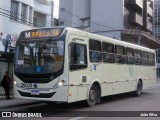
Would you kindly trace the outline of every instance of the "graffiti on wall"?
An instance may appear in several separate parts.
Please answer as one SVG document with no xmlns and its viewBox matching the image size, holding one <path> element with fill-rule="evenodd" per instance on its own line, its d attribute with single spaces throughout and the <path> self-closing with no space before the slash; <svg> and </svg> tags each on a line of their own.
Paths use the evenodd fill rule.
<svg viewBox="0 0 160 120">
<path fill-rule="evenodd" d="M 18 38 L 19 35 L 17 34 L 5 34 L 2 32 L 0 32 L 0 40 L 2 43 L 4 47 L 4 51 L 7 52 L 9 48 L 14 48 L 16 44 L 16 42 Z"/>
</svg>

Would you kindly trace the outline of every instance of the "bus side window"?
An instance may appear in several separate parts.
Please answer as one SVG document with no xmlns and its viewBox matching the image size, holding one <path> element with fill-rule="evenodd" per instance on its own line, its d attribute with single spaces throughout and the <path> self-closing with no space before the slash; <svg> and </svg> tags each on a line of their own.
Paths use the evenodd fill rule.
<svg viewBox="0 0 160 120">
<path fill-rule="evenodd" d="M 142 65 L 142 54 L 140 50 L 136 50 L 135 48 L 135 64 L 138 65 Z"/>
<path fill-rule="evenodd" d="M 128 48 L 127 46 L 126 51 L 126 63 L 129 64 L 135 64 L 134 54 L 134 50 L 132 48 Z"/>
<path fill-rule="evenodd" d="M 148 53 L 149 52 L 142 51 L 142 64 L 147 66 L 149 64 Z"/>
<path fill-rule="evenodd" d="M 97 40 L 90 39 L 89 42 L 89 47 L 90 61 L 93 62 L 102 62 L 101 48 L 101 42 Z"/>
<path fill-rule="evenodd" d="M 117 45 L 115 47 L 116 56 L 115 57 L 115 62 L 121 64 L 125 64 L 125 47 Z"/>
<path fill-rule="evenodd" d="M 103 58 L 103 62 L 110 63 L 115 63 L 115 59 L 114 50 L 114 44 L 103 42 L 102 41 L 102 46 Z"/>
<path fill-rule="evenodd" d="M 149 53 L 149 65 L 151 66 L 155 66 L 155 58 L 153 53 Z"/>
<path fill-rule="evenodd" d="M 86 50 L 86 45 L 79 44 L 75 43 L 71 43 L 70 46 L 70 51 L 69 49 L 70 55 L 70 70 L 75 70 L 80 69 L 87 68 L 87 50 L 86 52 L 87 48 Z"/>
</svg>

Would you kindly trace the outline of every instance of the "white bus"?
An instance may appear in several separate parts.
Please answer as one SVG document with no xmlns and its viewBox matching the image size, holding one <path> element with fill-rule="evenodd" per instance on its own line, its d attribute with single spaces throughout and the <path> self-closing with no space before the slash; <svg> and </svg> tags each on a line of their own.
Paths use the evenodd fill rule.
<svg viewBox="0 0 160 120">
<path fill-rule="evenodd" d="M 48 102 L 65 102 L 69 103 L 79 101 L 86 101 L 88 106 L 92 106 L 100 102 L 100 97 L 128 92 L 132 92 L 135 96 L 139 96 L 144 88 L 150 86 L 156 82 L 155 50 L 114 39 L 101 36 L 90 33 L 72 28 L 66 27 L 58 27 L 56 28 L 47 28 L 35 29 L 22 32 L 21 33 L 16 45 L 15 52 L 14 75 L 14 98 L 27 99 L 40 100 Z"/>
</svg>

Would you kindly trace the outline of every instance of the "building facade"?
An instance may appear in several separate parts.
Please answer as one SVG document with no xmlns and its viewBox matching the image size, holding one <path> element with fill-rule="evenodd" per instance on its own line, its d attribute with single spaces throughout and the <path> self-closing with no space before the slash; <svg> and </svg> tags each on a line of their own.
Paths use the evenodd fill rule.
<svg viewBox="0 0 160 120">
<path fill-rule="evenodd" d="M 154 14 L 153 19 L 154 24 L 153 27 L 153 34 L 156 38 L 160 39 L 160 0 L 154 0 L 154 9 L 153 16 Z M 160 78 L 160 48 L 156 50 L 157 54 L 157 77 Z"/>
<path fill-rule="evenodd" d="M 160 42 L 152 36 L 152 25 L 153 19 L 152 21 L 153 13 L 153 2 L 150 0 L 66 0 L 60 0 L 60 8 L 59 15 L 60 25 L 66 26 L 77 27 L 81 29 L 84 29 L 90 32 L 109 37 L 121 40 L 127 41 L 133 43 L 138 44 L 152 48 L 154 48 L 160 45 Z"/>
<path fill-rule="evenodd" d="M 53 6 L 52 5 L 54 4 L 51 4 L 51 0 L 1 0 L 0 5 L 0 82 L 6 70 L 8 70 L 10 74 L 11 78 L 12 77 L 13 69 L 13 64 L 14 48 L 19 35 L 21 31 L 22 31 L 39 27 L 50 27 L 51 23 L 51 15 Z"/>
</svg>

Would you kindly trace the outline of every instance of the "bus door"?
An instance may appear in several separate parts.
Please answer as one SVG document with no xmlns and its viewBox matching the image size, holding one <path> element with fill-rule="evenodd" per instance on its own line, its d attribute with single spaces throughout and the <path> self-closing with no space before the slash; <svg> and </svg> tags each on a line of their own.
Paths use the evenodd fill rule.
<svg viewBox="0 0 160 120">
<path fill-rule="evenodd" d="M 85 100 L 87 97 L 87 81 L 88 65 L 87 58 L 88 58 L 87 54 L 87 50 L 88 38 L 80 36 L 74 35 L 70 35 L 69 38 L 69 45 L 68 43 L 69 51 L 69 84 L 69 93 L 68 102 L 72 102 L 76 101 Z"/>
</svg>

